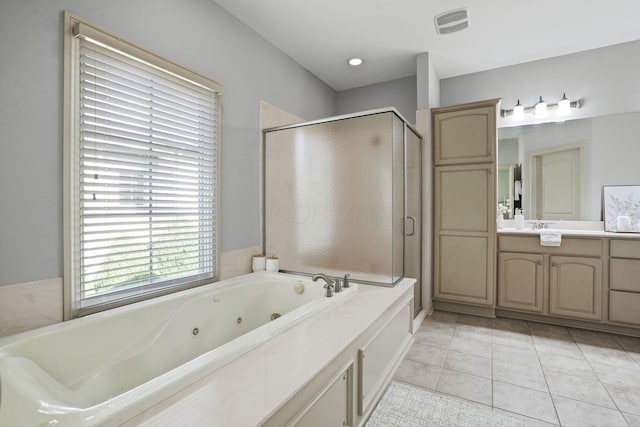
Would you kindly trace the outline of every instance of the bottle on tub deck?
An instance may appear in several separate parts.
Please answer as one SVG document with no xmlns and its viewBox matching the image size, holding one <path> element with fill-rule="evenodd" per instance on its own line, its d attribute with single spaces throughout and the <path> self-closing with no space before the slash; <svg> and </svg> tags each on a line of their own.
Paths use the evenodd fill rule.
<svg viewBox="0 0 640 427">
<path fill-rule="evenodd" d="M 279 270 L 279 260 L 276 256 L 271 256 L 266 258 L 266 266 L 265 264 L 266 271 L 274 272 L 278 272 Z"/>
<path fill-rule="evenodd" d="M 514 218 L 515 228 L 519 230 L 524 229 L 524 215 L 523 210 L 518 208 L 515 213 Z"/>
<path fill-rule="evenodd" d="M 253 272 L 264 271 L 266 267 L 266 257 L 263 255 L 256 255 L 252 257 L 252 270 Z"/>
</svg>

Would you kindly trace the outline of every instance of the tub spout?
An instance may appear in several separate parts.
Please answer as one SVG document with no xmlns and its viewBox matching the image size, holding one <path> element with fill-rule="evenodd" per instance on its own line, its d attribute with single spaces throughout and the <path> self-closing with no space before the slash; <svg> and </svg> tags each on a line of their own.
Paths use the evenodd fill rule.
<svg viewBox="0 0 640 427">
<path fill-rule="evenodd" d="M 324 280 L 326 284 L 325 283 L 324 287 L 327 291 L 326 292 L 326 297 L 332 297 L 334 289 L 335 283 L 333 280 L 329 279 L 326 275 L 320 273 L 312 276 L 312 281 L 316 282 L 320 279 Z"/>
</svg>

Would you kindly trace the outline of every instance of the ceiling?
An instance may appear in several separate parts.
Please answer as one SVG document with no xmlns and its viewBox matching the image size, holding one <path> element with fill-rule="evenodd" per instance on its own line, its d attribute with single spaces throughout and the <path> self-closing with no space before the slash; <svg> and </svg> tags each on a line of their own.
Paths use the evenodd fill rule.
<svg viewBox="0 0 640 427">
<path fill-rule="evenodd" d="M 640 39 L 640 0 L 539 0 L 533 1 L 503 0 L 213 0 L 337 91 L 415 75 L 417 53 L 429 52 L 439 77 L 444 78 L 576 52 Z M 460 7 L 469 7 L 470 27 L 458 33 L 439 35 L 435 32 L 434 15 Z M 346 61 L 353 56 L 364 58 L 364 64 L 358 67 L 350 67 Z"/>
</svg>

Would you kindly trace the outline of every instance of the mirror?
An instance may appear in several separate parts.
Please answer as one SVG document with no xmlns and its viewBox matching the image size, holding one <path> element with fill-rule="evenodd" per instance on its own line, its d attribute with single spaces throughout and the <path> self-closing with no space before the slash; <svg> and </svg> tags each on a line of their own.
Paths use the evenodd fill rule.
<svg viewBox="0 0 640 427">
<path fill-rule="evenodd" d="M 504 206 L 505 218 L 512 218 L 516 208 L 522 208 L 526 219 L 602 221 L 602 186 L 607 185 L 640 185 L 640 113 L 621 114 L 549 123 L 499 128 L 498 133 L 498 202 Z"/>
</svg>

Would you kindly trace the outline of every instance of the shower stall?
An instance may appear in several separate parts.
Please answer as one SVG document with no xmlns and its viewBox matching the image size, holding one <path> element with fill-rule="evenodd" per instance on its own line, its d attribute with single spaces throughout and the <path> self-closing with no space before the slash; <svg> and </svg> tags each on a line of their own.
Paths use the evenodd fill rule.
<svg viewBox="0 0 640 427">
<path fill-rule="evenodd" d="M 404 277 L 415 278 L 417 282 L 414 291 L 414 314 L 421 310 L 422 208 L 422 137 L 393 107 L 274 128 L 265 130 L 263 141 L 264 251 L 267 256 L 278 256 L 282 271 L 306 274 L 323 273 L 338 278 L 349 272 L 353 280 L 377 285 L 392 286 Z"/>
</svg>

